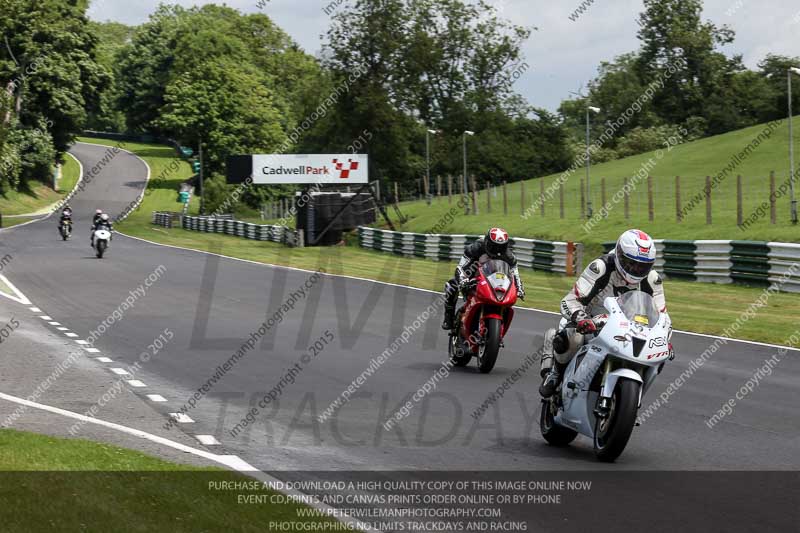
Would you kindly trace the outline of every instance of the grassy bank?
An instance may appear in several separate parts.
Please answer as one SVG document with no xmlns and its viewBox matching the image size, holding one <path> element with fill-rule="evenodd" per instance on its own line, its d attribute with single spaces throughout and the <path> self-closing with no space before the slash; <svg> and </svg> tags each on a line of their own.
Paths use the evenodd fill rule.
<svg viewBox="0 0 800 533">
<path fill-rule="evenodd" d="M 608 217 L 585 229 L 580 207 L 581 185 L 586 176 L 583 167 L 574 171 L 564 184 L 565 218 L 560 218 L 558 186 L 553 189 L 554 195 L 544 202 L 544 215 L 539 207 L 530 210 L 539 197 L 542 184 L 547 192 L 561 174 L 524 181 L 525 199 L 521 197 L 521 182 L 508 184 L 508 214 L 504 214 L 502 187 L 489 197 L 484 189 L 479 194 L 479 215 L 464 216 L 463 209 L 456 208 L 457 199 L 435 198 L 429 207 L 425 201 L 402 202 L 401 209 L 410 219 L 400 230 L 425 233 L 435 228 L 440 233 L 483 233 L 487 227 L 501 225 L 516 236 L 582 242 L 587 244 L 590 251 L 600 251 L 600 243 L 613 240 L 627 228 L 638 227 L 649 232 L 656 238 L 675 239 L 732 239 L 800 242 L 800 230 L 789 221 L 789 194 L 777 199 L 777 225 L 770 224 L 768 213 L 742 232 L 736 225 L 737 174 L 743 177 L 743 212 L 745 220 L 769 195 L 769 173 L 775 171 L 777 188 L 789 178 L 788 127 L 784 120 L 744 157 L 740 155 L 765 129 L 765 124 L 652 152 L 591 166 L 591 193 L 595 214 L 602 206 L 602 179 L 605 178 L 606 200 L 611 206 Z M 691 198 L 704 190 L 705 178 L 724 172 L 728 173 L 712 191 L 712 225 L 706 225 L 705 196 L 690 209 Z M 636 185 L 630 195 L 630 220 L 624 218 L 624 201 L 620 193 L 616 204 L 613 196 L 621 190 L 627 175 Z M 680 205 L 687 210 L 682 223 L 676 223 L 675 176 L 680 176 L 681 198 Z M 647 174 L 652 175 L 655 210 L 653 223 L 648 220 Z M 644 180 L 632 180 L 641 170 Z M 800 152 L 800 139 L 795 139 L 795 149 Z"/>
<path fill-rule="evenodd" d="M 62 176 L 58 183 L 58 187 L 55 191 L 49 186 L 39 182 L 32 182 L 30 190 L 20 191 L 8 191 L 0 197 L 0 212 L 4 215 L 12 215 L 42 213 L 47 212 L 49 207 L 59 201 L 75 187 L 80 175 L 79 166 L 75 159 L 69 155 L 65 155 L 65 161 L 62 167 Z M 24 222 L 26 219 L 8 219 L 3 221 L 6 227 Z"/>
<path fill-rule="evenodd" d="M 166 229 L 150 225 L 150 215 L 153 210 L 163 210 L 165 198 L 174 200 L 178 179 L 174 189 L 163 198 L 160 189 L 147 196 L 140 209 L 120 226 L 121 230 L 133 236 L 171 245 L 204 250 L 258 262 L 310 269 L 324 268 L 327 272 L 413 286 L 438 291 L 452 274 L 455 263 L 400 257 L 359 248 L 353 243 L 347 246 L 294 249 L 277 244 L 254 241 L 223 235 L 192 232 L 178 228 Z M 761 289 L 676 281 L 668 281 L 665 286 L 671 315 L 676 328 L 710 334 L 720 334 L 742 314 L 762 293 Z M 796 328 L 797 295 L 777 294 L 770 298 L 767 306 L 737 332 L 737 337 L 767 342 L 783 343 L 787 334 Z M 557 312 L 560 299 L 572 286 L 573 280 L 560 276 L 525 270 L 522 274 L 527 290 L 527 300 L 520 305 Z M 161 165 L 164 152 L 146 144 L 139 154 L 153 166 Z M 709 314 L 709 306 L 713 301 L 714 312 Z"/>
<path fill-rule="evenodd" d="M 322 522 L 313 518 L 297 518 L 298 504 L 241 504 L 237 495 L 271 496 L 277 493 L 265 490 L 221 490 L 218 482 L 253 481 L 238 474 L 215 468 L 200 469 L 160 460 L 138 452 L 82 440 L 61 439 L 10 430 L 0 430 L 0 499 L 4 504 L 0 509 L 0 517 L 5 531 L 171 531 L 182 532 L 211 531 L 267 531 L 270 521 Z"/>
</svg>

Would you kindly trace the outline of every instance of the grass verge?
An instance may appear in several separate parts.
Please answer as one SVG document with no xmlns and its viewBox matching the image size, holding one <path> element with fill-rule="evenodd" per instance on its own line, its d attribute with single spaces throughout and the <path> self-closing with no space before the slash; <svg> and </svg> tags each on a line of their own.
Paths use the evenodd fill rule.
<svg viewBox="0 0 800 533">
<path fill-rule="evenodd" d="M 59 201 L 73 190 L 80 176 L 79 164 L 71 155 L 66 155 L 62 170 L 62 176 L 58 184 L 58 189 L 54 190 L 49 186 L 39 182 L 31 182 L 31 189 L 24 191 L 8 191 L 0 197 L 0 212 L 4 215 L 39 214 L 47 213 L 49 207 Z M 5 219 L 2 224 L 7 227 L 24 222 L 30 219 Z"/>
<path fill-rule="evenodd" d="M 348 246 L 293 249 L 276 244 L 248 240 L 224 235 L 193 232 L 178 228 L 168 229 L 153 226 L 150 222 L 151 211 L 164 209 L 157 191 L 146 197 L 139 210 L 120 225 L 120 229 L 130 235 L 165 244 L 202 250 L 258 262 L 312 270 L 322 268 L 327 272 L 441 291 L 446 280 L 452 276 L 455 263 L 400 257 L 359 248 L 352 241 Z M 665 285 L 670 312 L 675 328 L 709 334 L 721 334 L 743 314 L 762 294 L 763 289 L 678 281 L 668 281 Z M 796 328 L 797 294 L 775 294 L 769 298 L 767 305 L 737 331 L 737 338 L 782 344 Z M 574 280 L 561 276 L 525 270 L 521 275 L 526 285 L 527 299 L 521 306 L 557 312 L 560 301 L 572 286 Z M 141 154 L 129 148 L 153 165 L 164 164 L 157 159 L 163 156 L 149 145 Z M 177 183 L 169 197 L 174 199 Z"/>
<path fill-rule="evenodd" d="M 268 490 L 222 490 L 220 483 L 254 481 L 239 474 L 216 468 L 197 468 L 164 461 L 138 452 L 83 440 L 56 438 L 11 430 L 0 430 L 0 502 L 0 517 L 5 531 L 177 531 L 182 532 L 211 531 L 269 531 L 269 522 L 324 522 L 319 518 L 296 517 L 299 505 L 292 503 L 269 503 L 270 497 L 278 494 Z M 266 496 L 266 503 L 242 504 L 237 498 L 241 495 Z"/>
</svg>

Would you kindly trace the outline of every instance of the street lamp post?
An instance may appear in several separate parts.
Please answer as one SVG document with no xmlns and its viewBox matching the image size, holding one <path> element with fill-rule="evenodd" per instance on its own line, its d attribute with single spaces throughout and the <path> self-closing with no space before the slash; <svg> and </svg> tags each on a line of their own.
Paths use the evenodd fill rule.
<svg viewBox="0 0 800 533">
<path fill-rule="evenodd" d="M 790 198 L 791 220 L 793 224 L 798 224 L 797 202 L 795 194 L 795 177 L 794 154 L 793 127 L 792 89 L 792 73 L 800 75 L 800 68 L 794 67 L 790 67 L 787 72 L 788 98 L 787 96 L 788 104 L 789 140 L 790 172 Z"/>
<path fill-rule="evenodd" d="M 587 202 L 587 218 L 591 219 L 593 215 L 590 182 L 590 112 L 599 113 L 602 109 L 591 106 L 587 106 L 586 113 L 586 180 Z"/>
<path fill-rule="evenodd" d="M 426 129 L 426 178 L 428 186 L 427 202 L 429 206 L 431 203 L 431 196 L 432 196 L 430 191 L 431 187 L 430 174 L 430 134 L 436 135 L 439 131 L 437 130 Z"/>
<path fill-rule="evenodd" d="M 465 130 L 462 135 L 463 149 L 463 183 L 465 214 L 469 215 L 469 191 L 467 173 L 467 152 L 466 139 L 467 135 L 472 136 L 475 134 L 473 131 Z"/>
</svg>

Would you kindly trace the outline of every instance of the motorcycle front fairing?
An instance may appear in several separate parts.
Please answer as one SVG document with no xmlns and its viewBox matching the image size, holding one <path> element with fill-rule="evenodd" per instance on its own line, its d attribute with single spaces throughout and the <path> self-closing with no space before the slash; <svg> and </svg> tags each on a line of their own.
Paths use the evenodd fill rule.
<svg viewBox="0 0 800 533">
<path fill-rule="evenodd" d="M 467 296 L 463 312 L 461 336 L 469 342 L 473 353 L 477 353 L 480 344 L 476 342 L 471 332 L 482 330 L 482 320 L 489 318 L 495 318 L 501 320 L 501 338 L 503 338 L 508 330 L 514 315 L 513 306 L 517 299 L 517 290 L 510 273 L 510 266 L 505 262 L 498 260 L 491 260 L 481 265 L 477 278 L 477 283 L 473 293 Z"/>
<path fill-rule="evenodd" d="M 651 312 L 648 316 L 634 314 L 626 307 L 623 311 L 616 298 L 610 297 L 603 302 L 609 314 L 603 327 L 593 339 L 579 349 L 565 370 L 560 399 L 563 406 L 555 417 L 555 422 L 575 430 L 588 437 L 593 437 L 596 420 L 594 410 L 600 397 L 610 397 L 619 378 L 630 379 L 642 383 L 639 401 L 655 380 L 659 367 L 669 356 L 669 338 L 671 331 L 671 321 L 666 313 Z M 597 373 L 606 368 L 602 383 L 590 390 Z M 651 328 L 650 321 L 656 319 L 656 323 Z"/>
<path fill-rule="evenodd" d="M 669 343 L 671 335 L 671 321 L 668 313 L 655 311 L 645 314 L 644 311 L 639 312 L 624 303 L 625 309 L 621 307 L 617 298 L 609 297 L 604 300 L 604 306 L 608 311 L 608 319 L 606 325 L 599 333 L 593 343 L 607 351 L 609 357 L 619 360 L 624 369 L 638 373 L 643 384 L 641 395 L 643 396 L 652 384 L 658 374 L 658 367 L 669 358 Z M 612 377 L 603 388 L 604 396 L 612 391 L 617 379 Z M 626 374 L 633 379 L 629 373 L 619 372 L 616 377 Z"/>
</svg>

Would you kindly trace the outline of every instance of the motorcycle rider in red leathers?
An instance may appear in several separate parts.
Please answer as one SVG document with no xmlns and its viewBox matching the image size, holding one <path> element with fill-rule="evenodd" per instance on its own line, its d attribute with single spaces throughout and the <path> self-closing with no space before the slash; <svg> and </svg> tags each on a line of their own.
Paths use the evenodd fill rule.
<svg viewBox="0 0 800 533">
<path fill-rule="evenodd" d="M 640 290 L 652 296 L 660 312 L 667 311 L 662 277 L 652 269 L 656 256 L 656 246 L 650 236 L 639 230 L 631 229 L 621 235 L 614 250 L 591 262 L 578 279 L 573 288 L 561 302 L 562 318 L 554 335 L 552 329 L 545 335 L 544 350 L 541 361 L 541 373 L 543 380 L 539 390 L 544 399 L 552 396 L 557 389 L 563 371 L 571 358 L 583 343 L 585 334 L 595 333 L 598 329 L 592 319 L 595 314 L 606 313 L 602 303 L 606 297 L 617 296 L 632 290 Z"/>
<path fill-rule="evenodd" d="M 513 253 L 509 248 L 510 239 L 508 233 L 500 228 L 491 228 L 486 235 L 467 246 L 455 272 L 455 276 L 445 284 L 445 300 L 444 317 L 442 328 L 449 331 L 454 328 L 455 307 L 457 303 L 459 292 L 466 292 L 474 281 L 476 266 L 480 264 L 482 257 L 503 260 L 511 266 L 513 275 L 517 290 L 519 299 L 524 299 L 524 288 L 518 272 L 517 261 Z"/>
</svg>

